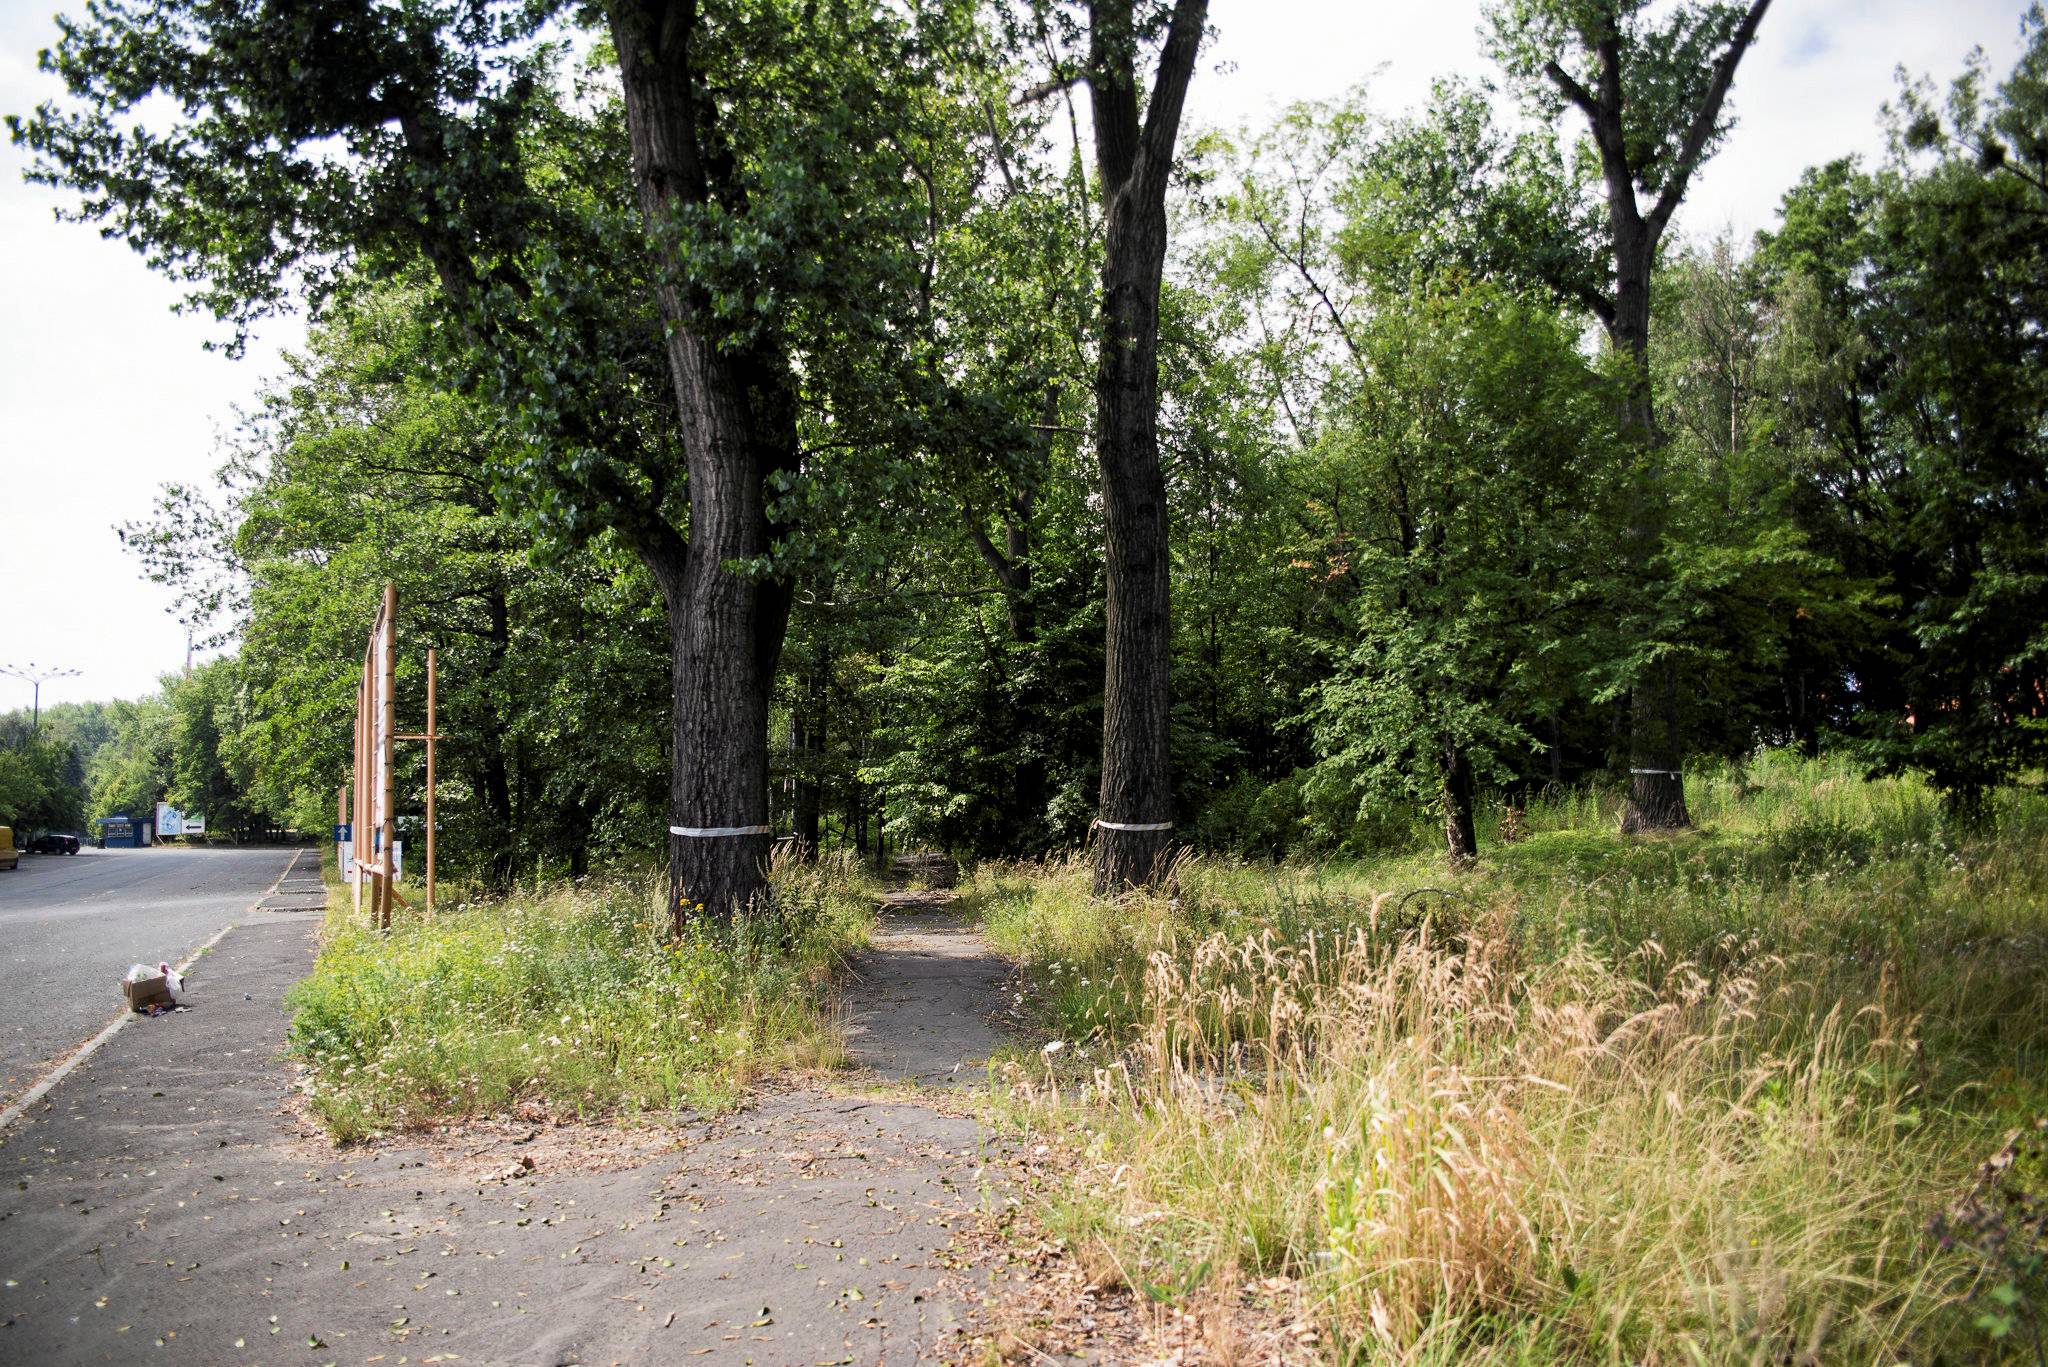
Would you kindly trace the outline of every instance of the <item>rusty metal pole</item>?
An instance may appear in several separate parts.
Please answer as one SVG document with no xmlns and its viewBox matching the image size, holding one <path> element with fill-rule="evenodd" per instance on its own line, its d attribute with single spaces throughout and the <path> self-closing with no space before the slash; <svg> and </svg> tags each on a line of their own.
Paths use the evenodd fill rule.
<svg viewBox="0 0 2048 1367">
<path fill-rule="evenodd" d="M 437 720 L 437 651 L 430 646 L 427 656 L 426 792 L 425 875 L 425 911 L 431 917 L 434 908 L 435 890 L 436 816 L 436 743 L 438 739 Z"/>
<path fill-rule="evenodd" d="M 396 722 L 395 697 L 395 620 L 397 605 L 395 585 L 386 584 L 380 635 L 382 695 L 381 704 L 381 733 L 378 744 L 380 771 L 378 783 L 381 802 L 380 818 L 382 830 L 380 918 L 379 928 L 389 929 L 395 876 L 394 749 Z"/>
</svg>

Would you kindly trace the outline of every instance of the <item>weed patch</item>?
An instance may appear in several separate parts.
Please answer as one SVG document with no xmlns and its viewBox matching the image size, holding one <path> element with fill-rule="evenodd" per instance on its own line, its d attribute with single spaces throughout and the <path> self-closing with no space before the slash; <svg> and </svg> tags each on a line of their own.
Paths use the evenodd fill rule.
<svg viewBox="0 0 2048 1367">
<path fill-rule="evenodd" d="M 733 1104 L 750 1078 L 776 1069 L 837 1061 L 837 1040 L 822 1010 L 831 970 L 843 955 L 864 942 L 872 915 L 872 888 L 849 864 L 777 869 L 777 912 L 730 928 L 703 927 L 677 942 L 666 937 L 660 889 L 642 881 L 601 883 L 462 906 L 429 919 L 403 918 L 383 936 L 336 912 L 314 970 L 288 994 L 291 1052 L 308 1066 L 311 1108 L 342 1141 L 457 1117 L 510 1114 L 584 1118 L 676 1109 L 718 1110 Z"/>
<path fill-rule="evenodd" d="M 1701 831 L 1636 841 L 1576 822 L 1601 809 L 1584 796 L 1530 806 L 1526 838 L 1457 876 L 1422 858 L 1304 868 L 1201 859 L 1183 861 L 1171 894 L 1096 902 L 1080 865 L 981 868 L 967 886 L 997 948 L 1019 961 L 1038 1021 L 1063 1046 L 1019 1065 L 1019 1100 L 1071 1134 L 1092 1164 L 1062 1201 L 1061 1223 L 1077 1246 L 1098 1242 L 1137 1278 L 1172 1287 L 1198 1274 L 1298 1280 L 1335 1361 L 1654 1363 L 2031 1360 L 2039 1245 L 2035 1194 L 1989 1196 L 1981 1163 L 2048 1106 L 2048 802 L 2018 791 L 2000 795 L 1994 829 L 1950 830 L 1931 796 L 1908 781 L 1863 782 L 1828 764 L 1767 755 L 1744 770 L 1694 781 Z"/>
</svg>

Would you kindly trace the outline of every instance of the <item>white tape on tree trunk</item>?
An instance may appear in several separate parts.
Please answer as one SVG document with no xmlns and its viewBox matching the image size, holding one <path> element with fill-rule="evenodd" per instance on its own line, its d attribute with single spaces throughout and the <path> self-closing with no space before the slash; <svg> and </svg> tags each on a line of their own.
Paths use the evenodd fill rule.
<svg viewBox="0 0 2048 1367">
<path fill-rule="evenodd" d="M 1170 822 L 1146 823 L 1122 823 L 1103 820 L 1097 820 L 1094 824 L 1100 828 L 1128 832 L 1147 832 L 1171 830 L 1174 824 Z"/>
<path fill-rule="evenodd" d="M 672 826 L 668 829 L 672 835 L 690 838 L 716 838 L 755 835 L 770 833 L 771 827 L 767 825 L 735 826 L 703 828 Z"/>
<path fill-rule="evenodd" d="M 1665 769 L 1631 768 L 1630 773 L 1635 774 L 1668 776 L 1675 777 L 1682 777 L 1682 771 Z"/>
</svg>

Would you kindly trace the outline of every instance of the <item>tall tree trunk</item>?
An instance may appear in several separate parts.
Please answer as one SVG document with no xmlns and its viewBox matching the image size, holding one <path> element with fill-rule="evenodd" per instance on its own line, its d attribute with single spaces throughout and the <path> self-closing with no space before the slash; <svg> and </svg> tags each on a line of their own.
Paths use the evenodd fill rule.
<svg viewBox="0 0 2048 1367">
<path fill-rule="evenodd" d="M 637 197 L 654 252 L 654 290 L 667 331 L 666 354 L 681 421 L 690 503 L 687 545 L 655 525 L 626 529 L 663 590 L 672 649 L 673 749 L 668 872 L 672 914 L 678 928 L 694 913 L 724 918 L 754 906 L 767 897 L 768 815 L 768 721 L 772 683 L 790 603 L 784 586 L 729 568 L 765 556 L 770 548 L 764 485 L 774 471 L 796 467 L 793 388 L 786 361 L 763 348 L 734 354 L 702 333 L 699 303 L 661 263 L 668 225 L 679 208 L 716 199 L 715 177 L 731 173 L 700 148 L 699 136 L 714 135 L 718 109 L 698 88 L 691 58 L 697 11 L 688 0 L 620 0 L 609 7 L 610 28 L 619 55 Z"/>
<path fill-rule="evenodd" d="M 503 737 L 508 728 L 505 717 L 499 716 L 483 727 L 477 739 L 480 775 L 477 784 L 488 823 L 487 882 L 494 891 L 510 888 L 515 870 L 515 848 L 512 835 L 517 823 Z M 489 675 L 494 693 L 502 689 L 503 672 L 510 649 L 509 606 L 503 584 L 496 584 L 485 597 Z"/>
<path fill-rule="evenodd" d="M 1589 300 L 1605 325 L 1612 345 L 1631 365 L 1623 426 L 1652 458 L 1660 446 L 1649 384 L 1650 280 L 1658 243 L 1716 132 L 1727 90 L 1772 0 L 1753 0 L 1709 68 L 1707 85 L 1682 127 L 1663 130 L 1676 140 L 1663 150 L 1670 159 L 1647 214 L 1643 211 L 1624 113 L 1629 73 L 1618 5 L 1596 6 L 1589 14 L 1599 22 L 1586 34 L 1595 69 L 1590 89 L 1552 59 L 1544 71 L 1568 102 L 1585 114 L 1601 159 L 1615 282 L 1613 297 Z M 1632 690 L 1629 743 L 1631 783 L 1622 821 L 1625 832 L 1689 826 L 1680 771 L 1682 753 L 1676 671 L 1667 661 Z M 1665 493 L 1653 459 L 1646 461 L 1626 536 L 1633 565 L 1647 586 L 1650 565 L 1666 528 Z"/>
<path fill-rule="evenodd" d="M 1091 0 L 1089 76 L 1098 167 L 1105 204 L 1105 240 L 1097 382 L 1096 448 L 1103 478 L 1107 614 L 1102 777 L 1095 882 L 1099 894 L 1154 884 L 1161 878 L 1171 838 L 1170 719 L 1170 556 L 1166 491 L 1157 440 L 1159 299 L 1167 241 L 1165 197 L 1184 102 L 1206 16 L 1207 0 L 1177 0 L 1144 119 L 1139 116 L 1132 0 Z"/>
<path fill-rule="evenodd" d="M 796 759 L 798 767 L 794 823 L 794 834 L 799 854 L 806 859 L 815 858 L 821 842 L 823 794 L 822 764 L 828 730 L 826 682 L 829 668 L 829 655 L 823 662 L 814 662 L 807 674 L 803 700 L 793 719 Z"/>
<path fill-rule="evenodd" d="M 1649 585 L 1655 576 L 1651 566 L 1661 545 L 1669 514 L 1661 460 L 1663 439 L 1655 418 L 1649 369 L 1650 284 L 1656 242 L 1640 219 L 1626 220 L 1616 210 L 1617 306 L 1609 337 L 1628 362 L 1622 430 L 1644 455 L 1623 536 L 1625 551 L 1639 584 Z M 1630 783 L 1620 823 L 1625 834 L 1689 827 L 1682 775 L 1683 745 L 1676 669 L 1667 657 L 1636 683 L 1630 693 L 1629 744 Z"/>
<path fill-rule="evenodd" d="M 1474 783 L 1469 758 L 1459 746 L 1445 746 L 1441 761 L 1442 777 L 1442 807 L 1448 862 L 1455 871 L 1467 868 L 1476 862 L 1478 853 L 1474 815 Z"/>
</svg>

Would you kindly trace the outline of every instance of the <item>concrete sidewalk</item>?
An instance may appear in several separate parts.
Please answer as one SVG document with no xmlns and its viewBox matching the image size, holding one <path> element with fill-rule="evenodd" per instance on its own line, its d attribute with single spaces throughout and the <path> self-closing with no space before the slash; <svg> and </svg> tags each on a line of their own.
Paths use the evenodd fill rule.
<svg viewBox="0 0 2048 1367">
<path fill-rule="evenodd" d="M 192 971 L 192 1011 L 130 1023 L 0 1141 L 0 1363 L 170 1362 L 251 1363 L 901 1363 L 934 1360 L 960 1314 L 940 1287 L 952 1234 L 995 1173 L 979 1125 L 910 1104 L 800 1092 L 769 1095 L 751 1110 L 718 1122 L 576 1136 L 501 1126 L 460 1149 L 388 1146 L 338 1151 L 292 1119 L 281 994 L 312 962 L 310 917 L 239 926 Z"/>
</svg>

